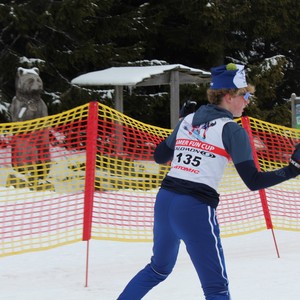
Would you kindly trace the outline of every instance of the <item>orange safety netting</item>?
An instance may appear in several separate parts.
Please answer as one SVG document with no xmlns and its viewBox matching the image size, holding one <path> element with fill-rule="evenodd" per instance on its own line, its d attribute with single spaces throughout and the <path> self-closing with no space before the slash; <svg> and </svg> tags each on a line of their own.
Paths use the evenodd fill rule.
<svg viewBox="0 0 300 300">
<path fill-rule="evenodd" d="M 94 102 L 60 114 L 30 121 L 13 123 L 0 124 L 0 256 L 45 249 L 82 240 L 101 239 L 124 241 L 152 241 L 153 209 L 155 197 L 161 181 L 168 171 L 169 165 L 157 165 L 153 160 L 153 152 L 156 145 L 172 131 L 142 123 L 104 105 Z M 299 178 L 293 179 L 269 189 L 253 192 L 248 190 L 237 174 L 233 165 L 229 163 L 219 189 L 221 200 L 217 211 L 223 237 L 248 233 L 270 228 L 300 231 L 300 195 Z M 275 125 L 251 118 L 243 118 L 236 121 L 247 130 L 252 142 L 256 161 L 262 171 L 277 169 L 287 164 L 294 145 L 299 141 L 299 130 Z"/>
</svg>

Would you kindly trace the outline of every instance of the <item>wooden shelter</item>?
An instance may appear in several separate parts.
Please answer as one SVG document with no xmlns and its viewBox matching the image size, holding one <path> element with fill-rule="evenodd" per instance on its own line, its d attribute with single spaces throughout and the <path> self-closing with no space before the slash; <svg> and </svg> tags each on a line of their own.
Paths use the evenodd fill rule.
<svg viewBox="0 0 300 300">
<path fill-rule="evenodd" d="M 170 85 L 170 120 L 171 128 L 175 127 L 178 121 L 180 103 L 179 94 L 179 88 L 180 84 L 198 84 L 210 82 L 210 72 L 199 69 L 192 68 L 179 64 L 172 64 L 170 65 L 146 66 L 113 67 L 106 69 L 87 73 L 74 78 L 71 82 L 72 84 L 82 86 L 114 86 L 115 94 L 114 92 L 115 109 L 123 113 L 123 90 L 124 86 L 133 87 L 163 85 Z"/>
</svg>

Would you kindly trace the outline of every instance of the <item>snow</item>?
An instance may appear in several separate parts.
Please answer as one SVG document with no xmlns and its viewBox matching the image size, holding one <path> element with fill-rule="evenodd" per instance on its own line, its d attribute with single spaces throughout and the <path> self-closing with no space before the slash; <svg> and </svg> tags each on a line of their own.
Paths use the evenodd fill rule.
<svg viewBox="0 0 300 300">
<path fill-rule="evenodd" d="M 179 70 L 188 74 L 195 75 L 205 78 L 209 78 L 211 73 L 200 69 L 191 68 L 180 64 L 172 64 L 170 65 L 142 66 L 113 67 L 103 70 L 91 72 L 81 75 L 75 78 L 70 83 L 74 84 L 90 86 L 110 85 L 129 86 L 134 86 L 140 83 L 153 76 L 159 75 L 169 71 L 175 70 Z"/>
<path fill-rule="evenodd" d="M 1 300 L 51 300 L 55 299 L 66 300 L 106 300 L 115 299 L 134 274 L 147 264 L 151 255 L 152 243 L 131 243 L 91 240 L 89 261 L 88 284 L 86 288 L 86 242 L 81 242 L 48 250 L 23 254 L 1 258 L 0 276 Z M 227 268 L 233 300 L 276 300 L 299 299 L 300 287 L 299 283 L 300 253 L 300 232 L 275 231 L 281 257 L 277 257 L 271 231 L 266 231 L 222 239 L 227 263 Z M 196 274 L 182 243 L 177 263 L 172 273 L 165 281 L 148 293 L 143 299 L 148 300 L 184 300 L 204 299 Z"/>
<path fill-rule="evenodd" d="M 39 71 L 38 68 L 35 67 L 31 68 L 27 68 L 29 69 L 20 67 L 18 68 L 18 72 L 22 72 L 22 74 L 30 74 L 39 75 Z"/>
<path fill-rule="evenodd" d="M 130 279 L 150 261 L 152 243 L 131 243 L 91 240 L 89 261 L 88 284 L 86 288 L 86 241 L 43 251 L 4 257 L 1 258 L 0 269 L 0 300 L 52 300 L 56 298 L 62 300 L 105 300 L 116 299 Z M 277 256 L 271 232 L 266 230 L 256 233 L 223 239 L 223 245 L 227 264 L 227 268 L 233 300 L 276 300 L 299 299 L 300 287 L 298 280 L 300 265 L 300 232 L 275 231 L 281 257 Z M 177 263 L 172 274 L 162 283 L 145 296 L 144 300 L 183 300 L 204 299 L 196 273 L 182 243 Z M 148 72 L 147 74 L 138 73 L 134 80 L 139 81 L 153 74 Z M 117 81 L 130 77 L 127 72 L 127 77 L 123 74 L 113 79 Z M 93 72 L 87 82 L 92 83 L 89 79 L 95 78 Z M 124 84 L 132 85 L 135 81 Z M 111 80 L 107 76 L 105 80 Z"/>
<path fill-rule="evenodd" d="M 24 63 L 28 65 L 29 66 L 33 66 L 38 65 L 45 64 L 45 60 L 34 58 L 28 58 L 25 56 L 23 56 L 19 58 L 19 60 L 20 64 L 24 64 Z"/>
<path fill-rule="evenodd" d="M 284 60 L 285 58 L 285 56 L 283 55 L 275 55 L 275 56 L 267 58 L 265 58 L 264 63 L 262 66 L 262 72 L 264 72 L 268 71 L 274 66 L 278 65 L 280 61 Z"/>
<path fill-rule="evenodd" d="M 4 102 L 0 103 L 0 112 L 7 112 L 8 110 L 8 108 L 9 104 L 7 103 Z M 0 99 L 1 101 L 1 97 Z"/>
</svg>

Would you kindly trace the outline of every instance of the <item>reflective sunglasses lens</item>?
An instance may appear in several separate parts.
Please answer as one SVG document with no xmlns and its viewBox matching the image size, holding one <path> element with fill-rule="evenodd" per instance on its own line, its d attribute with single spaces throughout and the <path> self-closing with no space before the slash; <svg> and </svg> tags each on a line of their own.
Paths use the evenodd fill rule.
<svg viewBox="0 0 300 300">
<path fill-rule="evenodd" d="M 246 102 L 250 101 L 251 93 L 247 92 L 243 95 L 243 97 Z"/>
</svg>

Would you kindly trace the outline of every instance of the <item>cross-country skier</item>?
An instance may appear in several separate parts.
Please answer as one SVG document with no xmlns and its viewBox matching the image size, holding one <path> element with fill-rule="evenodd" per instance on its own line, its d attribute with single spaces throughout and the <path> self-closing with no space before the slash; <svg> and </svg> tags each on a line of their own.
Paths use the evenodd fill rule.
<svg viewBox="0 0 300 300">
<path fill-rule="evenodd" d="M 249 140 L 246 131 L 234 121 L 232 117 L 240 117 L 254 92 L 254 87 L 246 82 L 244 65 L 231 64 L 223 65 L 212 69 L 212 80 L 211 85 L 207 92 L 209 104 L 202 106 L 194 113 L 188 115 L 180 121 L 172 133 L 155 150 L 154 156 L 156 163 L 165 163 L 172 159 L 170 171 L 162 182 L 161 187 L 157 195 L 154 211 L 154 236 L 153 255 L 149 264 L 135 275 L 118 298 L 118 300 L 135 300 L 142 299 L 145 294 L 155 286 L 167 278 L 172 271 L 176 261 L 181 240 L 183 241 L 200 280 L 206 300 L 230 300 L 227 274 L 216 215 L 216 209 L 219 201 L 218 186 L 229 158 L 231 158 L 239 175 L 250 190 L 258 190 L 273 186 L 300 174 L 300 149 L 296 149 L 291 157 L 289 165 L 278 170 L 267 172 L 258 171 L 254 162 Z"/>
</svg>

